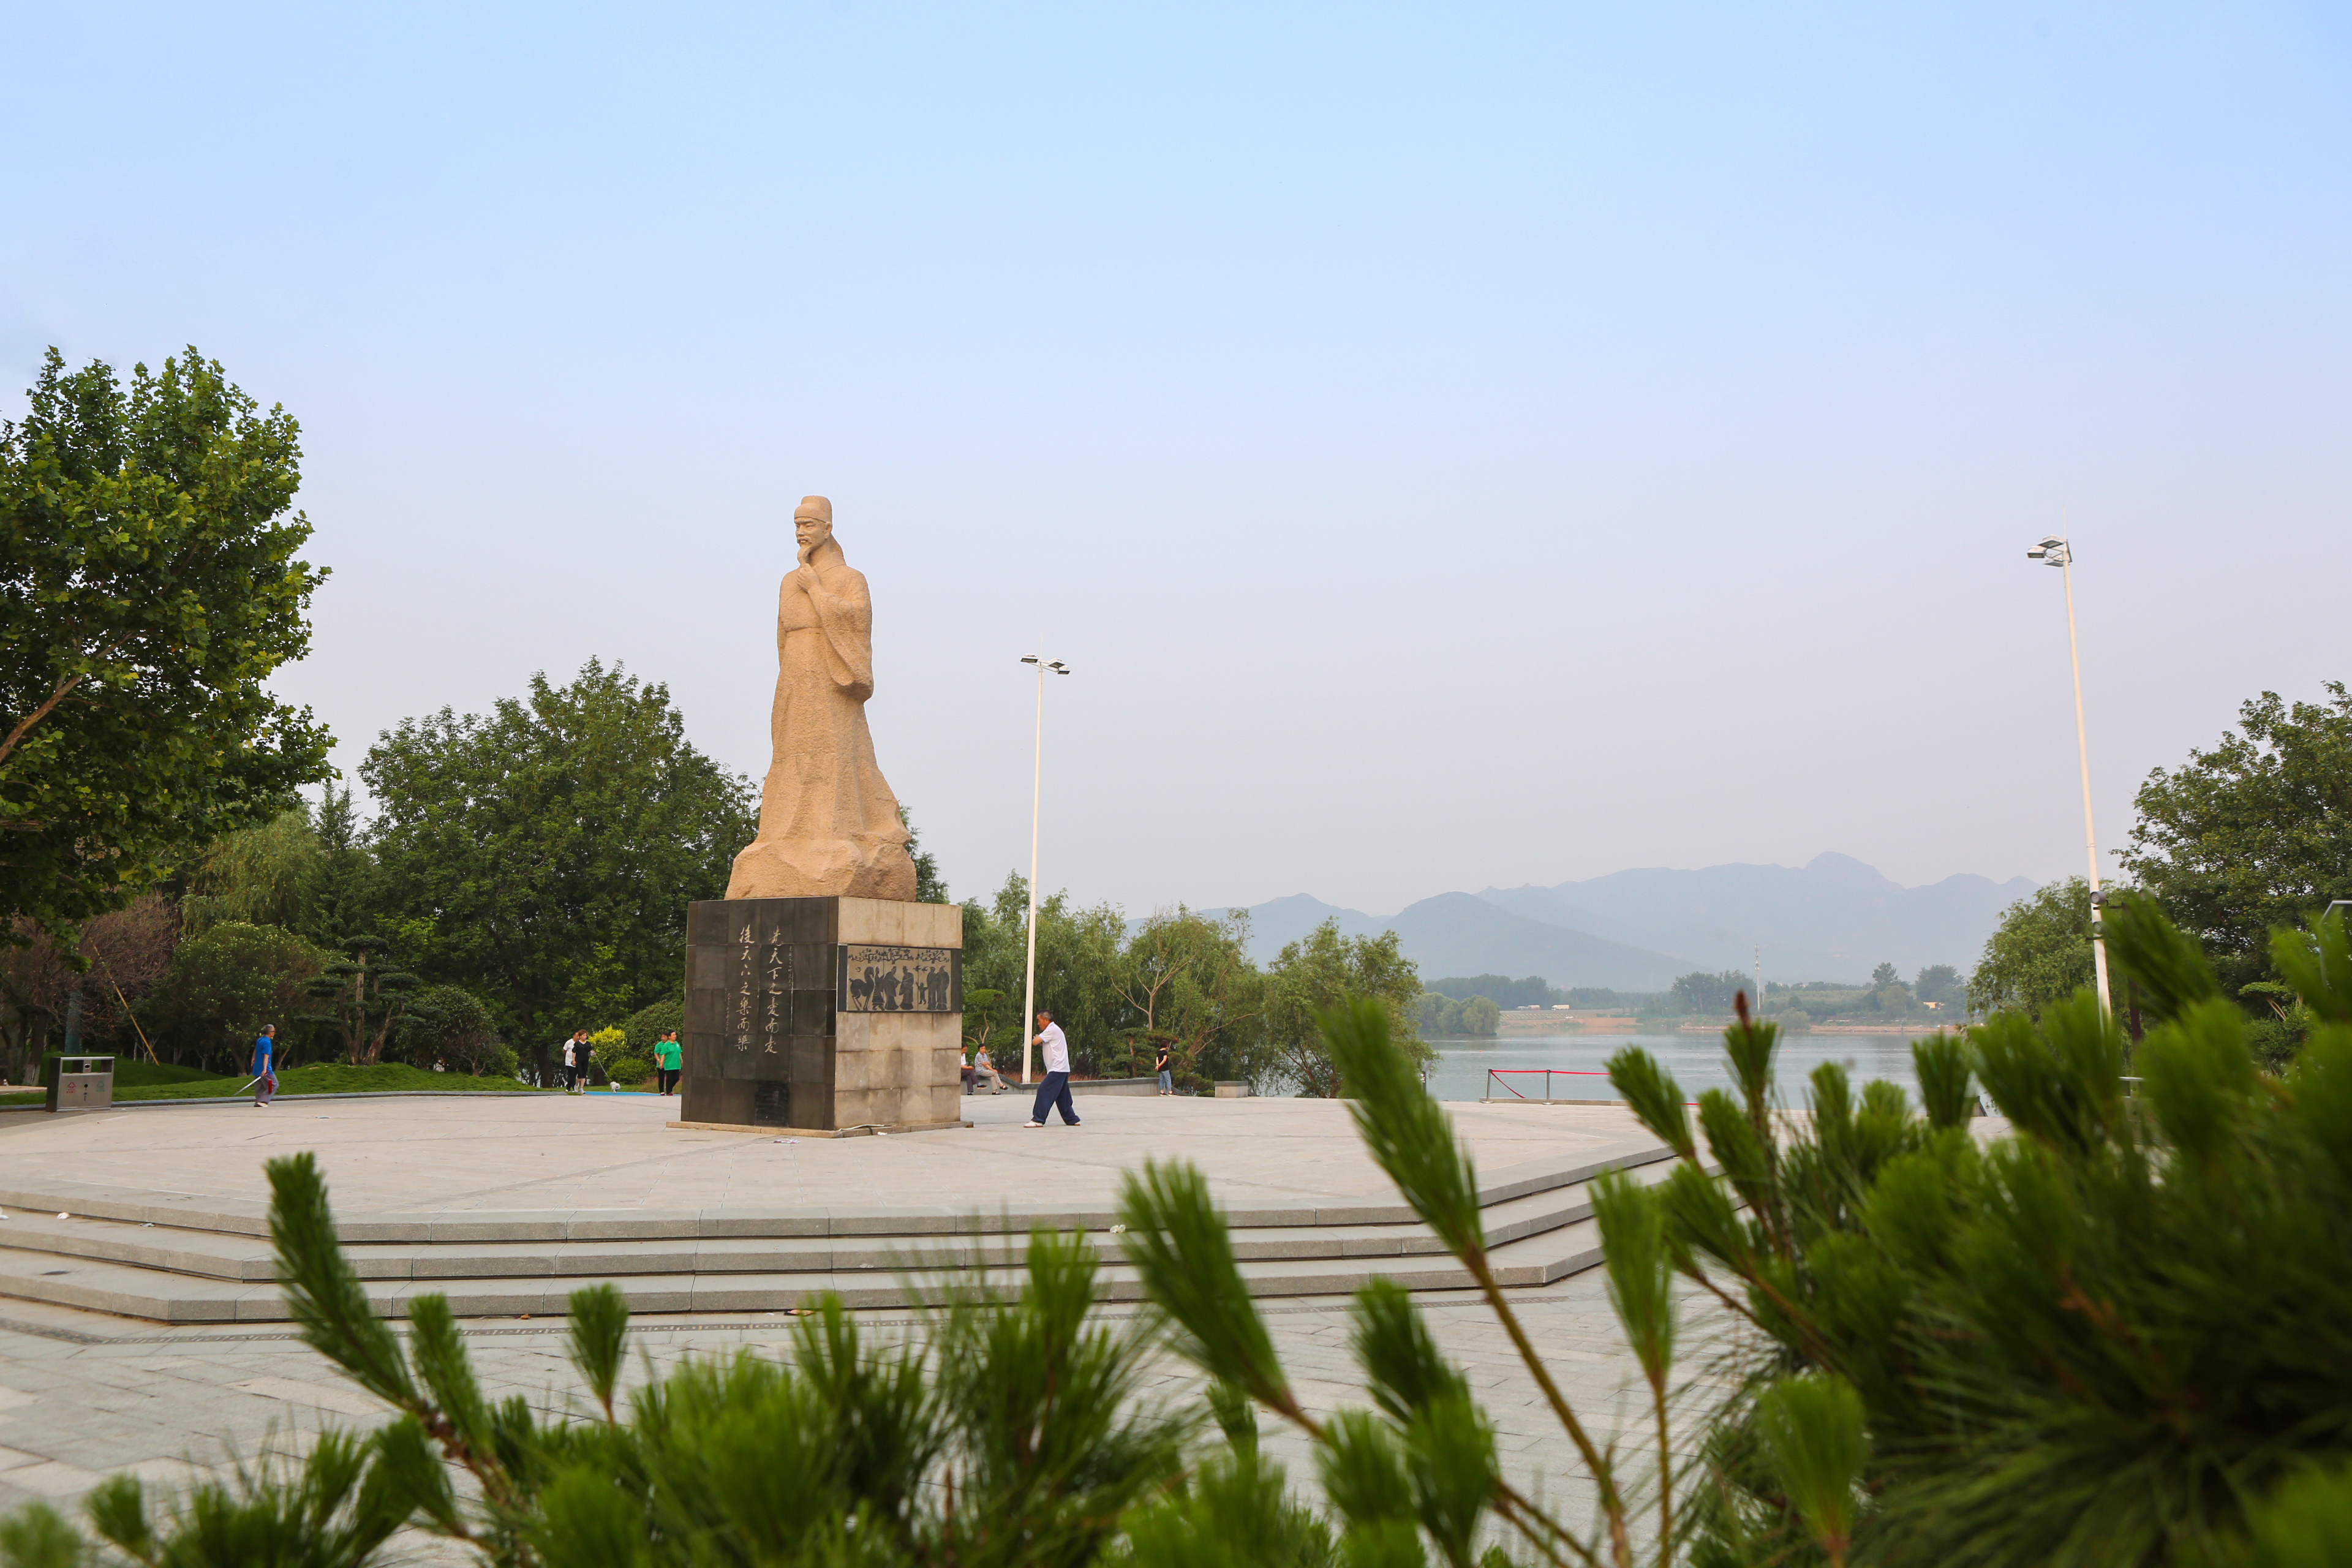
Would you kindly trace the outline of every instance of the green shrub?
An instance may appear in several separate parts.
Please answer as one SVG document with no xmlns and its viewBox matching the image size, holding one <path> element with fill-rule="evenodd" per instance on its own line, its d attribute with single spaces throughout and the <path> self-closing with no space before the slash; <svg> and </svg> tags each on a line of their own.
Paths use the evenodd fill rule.
<svg viewBox="0 0 2352 1568">
<path fill-rule="evenodd" d="M 394 1038 L 404 1057 L 417 1066 L 429 1069 L 436 1060 L 445 1062 L 448 1069 L 476 1075 L 513 1076 L 514 1053 L 500 1042 L 487 1005 L 475 994 L 455 985 L 435 985 L 420 990 L 408 998 L 404 1016 L 394 1025 Z"/>
<path fill-rule="evenodd" d="M 670 998 L 651 1005 L 630 1016 L 623 1026 L 626 1052 L 629 1056 L 649 1059 L 654 1057 L 654 1045 L 665 1032 L 683 1029 L 684 1007 L 682 999 Z"/>
</svg>

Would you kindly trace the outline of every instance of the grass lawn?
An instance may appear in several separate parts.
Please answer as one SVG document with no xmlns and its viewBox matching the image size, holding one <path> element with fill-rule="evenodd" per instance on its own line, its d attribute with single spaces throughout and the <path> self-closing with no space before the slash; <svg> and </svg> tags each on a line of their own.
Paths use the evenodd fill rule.
<svg viewBox="0 0 2352 1568">
<path fill-rule="evenodd" d="M 153 1063 L 118 1055 L 114 1061 L 114 1078 L 118 1093 L 126 1088 L 215 1081 L 215 1076 L 205 1069 Z M 52 1051 L 47 1056 L 56 1056 L 62 1053 Z"/>
<path fill-rule="evenodd" d="M 337 1063 L 296 1067 L 278 1073 L 279 1097 L 337 1093 L 408 1090 L 455 1092 L 495 1090 L 523 1091 L 530 1088 L 510 1078 L 479 1077 L 456 1072 L 437 1073 L 402 1063 L 359 1068 Z M 188 1075 L 163 1082 L 128 1083 L 119 1063 L 114 1098 L 118 1101 L 213 1098 L 237 1094 L 245 1089 L 246 1078 L 197 1075 L 190 1069 L 163 1068 L 160 1071 Z M 138 1064 L 150 1073 L 160 1070 L 148 1064 Z"/>
</svg>

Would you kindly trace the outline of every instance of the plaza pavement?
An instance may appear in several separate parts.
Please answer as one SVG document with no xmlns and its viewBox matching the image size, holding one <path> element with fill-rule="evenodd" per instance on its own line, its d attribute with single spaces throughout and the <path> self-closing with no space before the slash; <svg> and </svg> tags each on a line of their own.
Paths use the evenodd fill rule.
<svg viewBox="0 0 2352 1568">
<path fill-rule="evenodd" d="M 1018 1091 L 963 1101 L 982 1125 L 970 1131 L 781 1144 L 766 1138 L 665 1130 L 671 1107 L 631 1096 L 466 1102 L 399 1100 L 282 1101 L 277 1110 L 139 1110 L 0 1128 L 0 1188 L 73 1174 L 119 1188 L 186 1193 L 209 1207 L 257 1199 L 262 1160 L 308 1146 L 319 1149 L 340 1214 L 390 1210 L 479 1214 L 590 1207 L 697 1208 L 853 1201 L 993 1206 L 1000 1194 L 1027 1193 L 1060 1203 L 1108 1201 L 1118 1173 L 1149 1154 L 1189 1157 L 1204 1165 L 1221 1201 L 1393 1198 L 1385 1179 L 1361 1152 L 1341 1106 L 1325 1102 L 1081 1098 L 1082 1129 L 1030 1131 Z M 38 1497 L 70 1505 L 100 1478 L 128 1468 L 166 1487 L 276 1448 L 295 1452 L 322 1426 L 372 1424 L 378 1408 L 284 1328 L 170 1327 L 27 1301 L 0 1300 L 0 1508 Z M 1572 1449 L 1488 1310 L 1467 1292 L 1431 1291 L 1419 1297 L 1446 1352 L 1462 1363 L 1496 1422 L 1507 1471 L 1520 1484 L 1581 1515 L 1591 1500 Z M 1538 1352 L 1581 1415 L 1626 1451 L 1647 1454 L 1653 1445 L 1643 1390 L 1606 1303 L 1604 1273 L 1597 1269 L 1510 1294 Z M 1624 1145 L 1631 1119 L 1614 1110 L 1454 1106 L 1454 1121 L 1485 1170 Z M 1259 1303 L 1305 1404 L 1318 1413 L 1364 1402 L 1349 1352 L 1345 1300 L 1310 1297 Z M 488 1319 L 464 1328 L 487 1394 L 520 1394 L 545 1410 L 572 1408 L 559 1322 Z M 783 1348 L 792 1320 L 775 1313 L 638 1318 L 635 1379 L 693 1355 Z M 1698 1373 L 1730 1342 L 1727 1321 L 1709 1299 L 1686 1298 L 1685 1367 Z M 1312 1472 L 1303 1444 L 1267 1417 L 1269 1447 L 1302 1480 Z M 1160 1368 L 1151 1394 L 1181 1397 L 1198 1384 L 1191 1369 L 1171 1360 Z M 907 1312 L 882 1308 L 856 1314 L 879 1338 L 904 1331 Z M 423 1559 L 446 1557 L 441 1543 L 417 1542 Z"/>
<path fill-rule="evenodd" d="M 1081 1127 L 1024 1128 L 1029 1098 L 1016 1087 L 1003 1095 L 962 1098 L 973 1128 L 890 1136 L 814 1139 L 667 1128 L 679 1102 L 643 1094 L 283 1099 L 271 1106 L 123 1107 L 100 1114 L 0 1117 L 0 1192 L 63 1190 L 68 1185 L 224 1214 L 267 1212 L 266 1161 L 299 1150 L 316 1152 L 339 1218 L 671 1215 L 872 1210 L 973 1212 L 1100 1209 L 1114 1202 L 1119 1177 L 1149 1158 L 1189 1160 L 1202 1169 L 1220 1202 L 1234 1212 L 1395 1199 L 1339 1101 L 1080 1095 Z M 1599 1160 L 1656 1143 L 1618 1108 L 1453 1105 L 1455 1126 L 1484 1173 L 1535 1162 Z"/>
</svg>

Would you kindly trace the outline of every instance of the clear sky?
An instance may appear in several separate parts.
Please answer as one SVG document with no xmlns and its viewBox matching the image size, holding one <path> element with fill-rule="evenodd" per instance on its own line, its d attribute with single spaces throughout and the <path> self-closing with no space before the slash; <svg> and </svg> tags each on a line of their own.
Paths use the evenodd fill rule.
<svg viewBox="0 0 2352 1568">
<path fill-rule="evenodd" d="M 1907 881 L 2080 870 L 2081 826 L 2060 580 L 2022 555 L 2043 531 L 2072 528 L 2101 838 L 2121 844 L 2138 778 L 2217 737 L 2244 697 L 2351 678 L 2352 12 L 2324 5 L 916 5 L 848 3 L 745 6 L 0 6 L 8 195 L 0 214 L 0 405 L 13 411 L 44 345 L 125 365 L 194 343 L 304 423 L 311 559 L 329 566 L 312 657 L 279 683 L 332 723 L 349 771 L 381 728 L 447 704 L 467 711 L 597 655 L 669 684 L 697 743 L 739 770 L 765 770 L 774 598 L 799 496 L 824 492 L 876 595 L 878 755 L 961 897 L 1027 860 L 1034 647 L 1076 667 L 1047 696 L 1045 883 L 1138 910 L 1307 892 L 1378 912 L 1447 889 L 1843 850 Z"/>
</svg>

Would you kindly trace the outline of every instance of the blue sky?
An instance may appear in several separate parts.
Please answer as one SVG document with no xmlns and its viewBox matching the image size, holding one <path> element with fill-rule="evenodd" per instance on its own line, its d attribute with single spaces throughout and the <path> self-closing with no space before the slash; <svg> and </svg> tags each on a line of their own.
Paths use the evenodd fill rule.
<svg viewBox="0 0 2352 1568">
<path fill-rule="evenodd" d="M 2045 530 L 2073 530 L 2102 842 L 2122 843 L 2137 780 L 2216 738 L 2244 697 L 2352 677 L 2345 604 L 2352 330 L 2352 21 L 2322 5 L 921 6 L 849 4 L 751 7 L 0 7 L 11 195 L 0 222 L 0 368 L 11 406 L 44 346 L 125 364 L 194 343 L 304 423 L 311 558 L 330 566 L 312 658 L 279 682 L 335 726 L 345 767 L 402 716 L 486 703 L 597 655 L 669 684 L 698 744 L 747 773 L 764 770 L 773 594 L 800 495 L 830 494 L 847 553 L 876 590 L 879 756 L 961 895 L 1026 861 L 1032 691 L 1016 659 L 1044 638 L 1079 672 L 1049 693 L 1045 881 L 1131 908 L 1308 892 L 1376 911 L 1444 889 L 1843 850 L 1911 883 L 1962 871 L 2053 878 L 2082 864 L 2059 581 L 2021 553 Z"/>
</svg>

